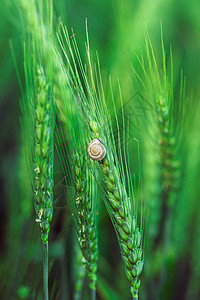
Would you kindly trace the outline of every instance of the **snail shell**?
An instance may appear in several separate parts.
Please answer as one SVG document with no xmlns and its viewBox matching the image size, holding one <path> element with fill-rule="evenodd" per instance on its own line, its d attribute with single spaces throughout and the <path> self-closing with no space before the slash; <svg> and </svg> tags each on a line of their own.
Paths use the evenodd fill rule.
<svg viewBox="0 0 200 300">
<path fill-rule="evenodd" d="M 105 156 L 106 154 L 106 150 L 104 146 L 99 139 L 95 139 L 91 141 L 88 146 L 87 151 L 89 157 L 93 160 L 98 161 L 102 160 Z"/>
</svg>

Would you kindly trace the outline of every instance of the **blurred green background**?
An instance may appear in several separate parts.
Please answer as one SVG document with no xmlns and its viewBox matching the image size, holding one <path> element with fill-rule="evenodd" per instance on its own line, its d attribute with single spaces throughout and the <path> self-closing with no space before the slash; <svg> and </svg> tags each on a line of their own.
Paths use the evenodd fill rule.
<svg viewBox="0 0 200 300">
<path fill-rule="evenodd" d="M 189 130 L 185 132 L 186 145 L 181 148 L 182 161 L 184 162 L 179 201 L 175 208 L 176 223 L 173 234 L 173 240 L 167 254 L 157 251 L 155 258 L 148 248 L 145 255 L 146 271 L 142 274 L 140 299 L 188 299 L 200 299 L 200 224 L 199 203 L 200 187 L 199 183 L 200 167 L 200 141 L 199 136 L 200 122 L 198 118 L 199 107 L 200 57 L 200 4 L 198 0 L 161 0 L 100 0 L 58 0 L 55 6 L 55 11 L 62 19 L 69 29 L 73 28 L 77 38 L 81 53 L 85 53 L 85 44 L 86 38 L 85 21 L 87 17 L 92 57 L 98 51 L 106 94 L 109 86 L 109 74 L 115 83 L 119 77 L 124 103 L 128 102 L 136 92 L 131 65 L 137 69 L 138 64 L 137 55 L 144 51 L 145 44 L 144 33 L 146 25 L 159 61 L 161 57 L 161 20 L 163 28 L 164 42 L 168 57 L 171 44 L 173 50 L 175 95 L 179 90 L 179 79 L 182 69 L 187 79 L 186 89 L 193 102 L 188 115 L 192 116 Z M 20 124 L 20 91 L 8 41 L 12 40 L 21 78 L 23 79 L 22 23 L 19 14 L 20 1 L 5 0 L 0 2 L 0 107 L 1 133 L 0 156 L 1 160 L 0 171 L 0 299 L 41 299 L 42 280 L 41 267 L 42 255 L 38 228 L 34 221 L 34 215 L 31 190 L 26 167 L 26 159 L 22 144 L 22 136 Z M 68 205 L 65 196 L 63 177 L 57 156 L 55 156 L 55 197 L 54 218 L 51 226 L 50 241 L 50 273 L 51 299 L 72 299 L 72 291 L 77 275 L 72 263 L 75 239 Z M 103 206 L 100 202 L 99 207 L 99 244 L 100 252 L 97 291 L 99 299 L 129 299 L 128 284 L 120 258 L 120 253 L 112 225 Z M 156 281 L 164 259 L 167 263 L 167 278 L 162 290 L 158 295 Z M 140 129 L 142 121 L 141 117 L 134 129 L 133 136 L 141 140 L 142 146 L 145 138 Z M 141 148 L 142 170 L 145 174 L 145 148 Z M 88 299 L 87 289 L 83 288 L 83 299 Z M 144 178 L 144 192 L 146 183 Z"/>
</svg>

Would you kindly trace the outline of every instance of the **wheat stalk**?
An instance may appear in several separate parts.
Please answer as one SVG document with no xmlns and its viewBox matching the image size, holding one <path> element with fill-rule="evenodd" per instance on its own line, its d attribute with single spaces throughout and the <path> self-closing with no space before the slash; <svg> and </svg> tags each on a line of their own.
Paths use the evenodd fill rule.
<svg viewBox="0 0 200 300">
<path fill-rule="evenodd" d="M 86 271 L 85 267 L 82 262 L 83 258 L 82 252 L 79 246 L 78 242 L 76 242 L 74 248 L 75 252 L 74 267 L 74 278 L 75 282 L 74 293 L 74 300 L 80 300 L 83 288 L 84 281 L 85 277 Z"/>
</svg>

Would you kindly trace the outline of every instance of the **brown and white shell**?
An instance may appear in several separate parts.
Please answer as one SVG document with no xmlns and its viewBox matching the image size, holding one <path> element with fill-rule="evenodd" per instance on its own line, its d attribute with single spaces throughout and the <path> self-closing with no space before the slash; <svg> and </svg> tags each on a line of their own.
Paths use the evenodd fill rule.
<svg viewBox="0 0 200 300">
<path fill-rule="evenodd" d="M 87 151 L 88 156 L 93 160 L 98 161 L 102 160 L 105 156 L 106 154 L 106 150 L 104 146 L 99 139 L 95 139 L 91 141 L 88 146 Z"/>
</svg>

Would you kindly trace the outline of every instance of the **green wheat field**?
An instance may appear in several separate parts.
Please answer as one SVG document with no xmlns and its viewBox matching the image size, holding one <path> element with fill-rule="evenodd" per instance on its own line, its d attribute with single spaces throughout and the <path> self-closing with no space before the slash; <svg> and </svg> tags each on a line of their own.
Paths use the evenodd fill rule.
<svg viewBox="0 0 200 300">
<path fill-rule="evenodd" d="M 0 4 L 0 108 L 1 129 L 0 200 L 0 299 L 5 300 L 161 300 L 200 300 L 200 99 L 200 0 L 185 1 L 154 0 L 2 0 Z"/>
</svg>

